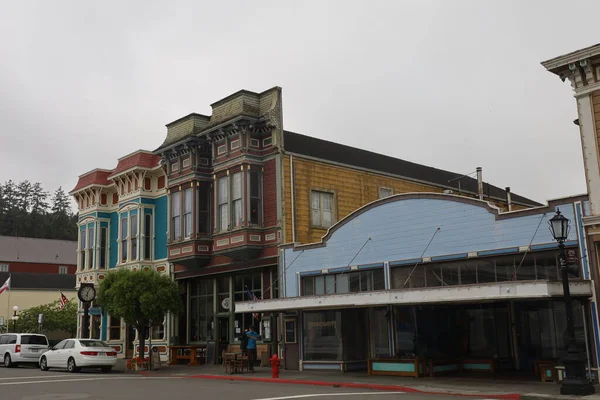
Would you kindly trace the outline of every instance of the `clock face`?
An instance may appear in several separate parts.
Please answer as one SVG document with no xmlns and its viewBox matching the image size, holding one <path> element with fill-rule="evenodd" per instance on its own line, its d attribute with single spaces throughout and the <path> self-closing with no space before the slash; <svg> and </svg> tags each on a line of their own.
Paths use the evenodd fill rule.
<svg viewBox="0 0 600 400">
<path fill-rule="evenodd" d="M 96 293 L 94 287 L 90 286 L 86 286 L 82 287 L 79 294 L 82 301 L 88 302 L 92 301 L 95 297 Z"/>
</svg>

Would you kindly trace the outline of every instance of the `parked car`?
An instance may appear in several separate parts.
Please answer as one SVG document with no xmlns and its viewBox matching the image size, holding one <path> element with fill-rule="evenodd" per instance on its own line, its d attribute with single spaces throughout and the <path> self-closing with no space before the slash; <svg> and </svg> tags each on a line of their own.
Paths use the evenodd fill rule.
<svg viewBox="0 0 600 400">
<path fill-rule="evenodd" d="M 83 368 L 99 368 L 106 373 L 110 372 L 117 362 L 117 354 L 115 350 L 102 341 L 93 339 L 65 339 L 40 356 L 39 358 L 39 365 L 41 370 L 46 371 L 52 368 L 66 369 L 70 372 L 78 372 Z"/>
<path fill-rule="evenodd" d="M 0 358 L 1 356 L 5 367 L 12 367 L 22 363 L 38 363 L 41 354 L 48 350 L 48 340 L 46 336 L 40 334 L 22 333 L 9 333 L 0 335 Z"/>
</svg>

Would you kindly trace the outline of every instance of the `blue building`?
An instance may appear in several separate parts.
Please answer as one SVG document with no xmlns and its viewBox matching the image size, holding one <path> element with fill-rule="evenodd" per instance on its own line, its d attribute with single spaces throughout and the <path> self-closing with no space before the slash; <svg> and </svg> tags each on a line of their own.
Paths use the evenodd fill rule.
<svg viewBox="0 0 600 400">
<path fill-rule="evenodd" d="M 570 220 L 572 228 L 566 243 L 568 261 L 577 267 L 577 273 L 570 279 L 570 290 L 574 300 L 577 339 L 582 349 L 587 350 L 593 366 L 598 362 L 598 327 L 594 293 L 588 265 L 582 218 L 588 203 L 586 195 L 552 201 L 546 206 L 505 213 L 486 202 L 453 195 L 422 193 L 397 195 L 375 201 L 357 210 L 332 227 L 319 243 L 283 246 L 280 251 L 280 299 L 237 303 L 236 313 L 255 312 L 279 315 L 279 330 L 283 339 L 280 349 L 286 368 L 306 370 L 368 370 L 372 373 L 410 375 L 415 376 L 472 369 L 482 372 L 517 371 L 531 375 L 544 362 L 557 361 L 566 348 L 566 317 L 558 264 L 558 248 L 548 228 L 548 220 L 554 216 L 556 206 Z"/>
<path fill-rule="evenodd" d="M 111 269 L 120 268 L 139 270 L 152 268 L 161 273 L 170 274 L 170 267 L 167 261 L 167 225 L 168 205 L 165 173 L 160 163 L 160 158 L 147 151 L 140 150 L 119 159 L 116 167 L 112 170 L 96 169 L 80 176 L 77 185 L 70 193 L 78 204 L 79 216 L 79 233 L 77 255 L 77 288 L 82 283 L 93 283 L 97 286 Z M 120 357 L 132 357 L 137 351 L 138 336 L 135 328 L 101 311 L 92 304 L 92 314 L 89 328 L 90 338 L 104 340 L 117 350 Z M 158 346 L 162 357 L 166 359 L 168 342 L 172 328 L 167 318 L 163 323 L 152 328 L 152 344 Z M 81 337 L 83 317 L 78 319 L 78 332 Z"/>
</svg>

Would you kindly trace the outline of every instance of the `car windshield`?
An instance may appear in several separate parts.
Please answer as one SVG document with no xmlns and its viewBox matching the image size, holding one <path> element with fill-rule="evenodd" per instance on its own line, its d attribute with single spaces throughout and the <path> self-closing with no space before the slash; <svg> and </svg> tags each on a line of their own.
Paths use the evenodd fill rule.
<svg viewBox="0 0 600 400">
<path fill-rule="evenodd" d="M 24 345 L 43 345 L 48 346 L 48 344 L 47 340 L 45 336 L 35 335 L 22 335 L 21 340 L 21 344 Z"/>
<path fill-rule="evenodd" d="M 97 340 L 80 340 L 80 343 L 82 347 L 109 347 L 107 344 L 101 341 Z"/>
</svg>

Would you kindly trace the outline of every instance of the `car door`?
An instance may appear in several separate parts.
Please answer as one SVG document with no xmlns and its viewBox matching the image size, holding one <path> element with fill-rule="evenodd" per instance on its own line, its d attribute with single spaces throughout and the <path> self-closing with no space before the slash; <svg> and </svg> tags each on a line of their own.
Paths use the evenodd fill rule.
<svg viewBox="0 0 600 400">
<path fill-rule="evenodd" d="M 63 340 L 56 345 L 49 351 L 45 353 L 46 358 L 48 367 L 52 367 L 63 366 L 60 364 L 61 352 L 62 352 L 64 347 L 67 342 L 67 340 Z"/>
<path fill-rule="evenodd" d="M 65 345 L 61 352 L 60 367 L 67 367 L 67 363 L 69 358 L 74 356 L 75 340 L 68 340 Z"/>
<path fill-rule="evenodd" d="M 2 362 L 1 360 L 2 360 L 6 351 L 8 339 L 8 335 L 4 334 L 0 336 L 0 362 Z"/>
</svg>

